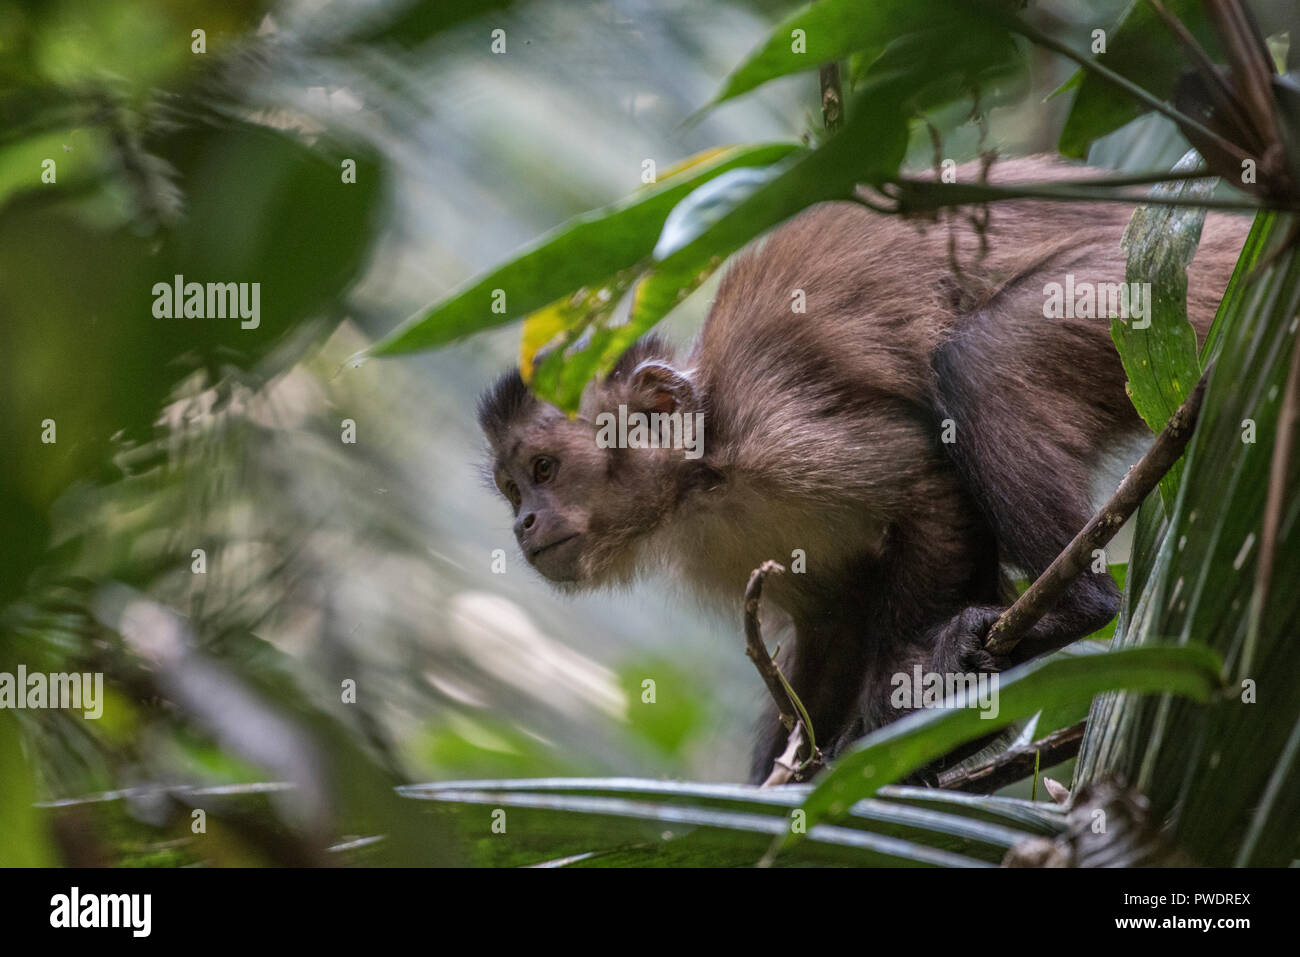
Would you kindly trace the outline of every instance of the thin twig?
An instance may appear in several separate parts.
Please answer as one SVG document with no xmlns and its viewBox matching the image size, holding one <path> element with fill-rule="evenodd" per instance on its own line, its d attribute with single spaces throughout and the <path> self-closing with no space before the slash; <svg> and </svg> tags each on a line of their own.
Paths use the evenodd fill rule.
<svg viewBox="0 0 1300 957">
<path fill-rule="evenodd" d="M 843 99 L 839 61 L 831 61 L 820 66 L 819 77 L 823 123 L 825 132 L 830 135 L 839 129 L 843 120 Z"/>
<path fill-rule="evenodd" d="M 773 769 L 764 786 L 806 779 L 820 764 L 820 756 L 811 719 L 799 698 L 767 650 L 763 640 L 758 616 L 764 580 L 770 574 L 779 574 L 786 570 L 776 561 L 765 561 L 751 573 L 745 592 L 744 607 L 744 624 L 746 639 L 746 653 L 760 673 L 777 708 L 781 722 L 787 731 L 787 747 L 785 752 L 775 760 Z"/>
<path fill-rule="evenodd" d="M 782 723 L 788 731 L 792 731 L 798 719 L 793 702 L 787 691 L 776 663 L 768 652 L 762 638 L 758 615 L 764 580 L 768 574 L 780 573 L 786 570 L 778 562 L 766 561 L 751 573 L 744 595 L 744 626 L 747 645 L 746 653 L 760 673 L 777 708 Z"/>
<path fill-rule="evenodd" d="M 993 655 L 1007 655 L 1065 592 L 1073 581 L 1091 561 L 1093 551 L 1108 543 L 1183 453 L 1194 431 L 1207 383 L 1212 370 L 1209 366 L 1186 399 L 1173 414 L 1149 450 L 1129 472 L 1106 504 L 1075 537 L 1066 548 L 990 629 L 985 648 Z"/>
<path fill-rule="evenodd" d="M 1140 185 L 1138 177 L 1115 177 L 1110 180 L 1070 180 L 1041 184 L 943 184 L 925 180 L 899 178 L 881 183 L 878 191 L 896 205 L 892 208 L 873 205 L 874 210 L 888 214 L 918 213 L 941 207 L 1021 199 L 1054 200 L 1070 202 L 1114 202 L 1132 205 L 1153 205 L 1256 212 L 1266 209 L 1296 212 L 1300 208 L 1267 200 L 1262 203 L 1194 197 L 1155 196 L 1121 193 L 1094 192 L 1090 187 Z M 1157 182 L 1212 178 L 1214 174 L 1185 176 L 1175 174 L 1153 179 L 1143 177 L 1140 181 Z M 859 193 L 849 198 L 868 205 Z M 895 187 L 887 192 L 883 187 Z"/>
</svg>

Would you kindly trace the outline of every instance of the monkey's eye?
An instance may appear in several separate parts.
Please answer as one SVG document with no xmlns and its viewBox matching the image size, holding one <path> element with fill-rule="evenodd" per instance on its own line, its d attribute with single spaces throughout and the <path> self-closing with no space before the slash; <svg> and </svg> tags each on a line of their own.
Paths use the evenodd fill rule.
<svg viewBox="0 0 1300 957">
<path fill-rule="evenodd" d="M 533 481 L 537 484 L 542 484 L 552 479 L 558 469 L 558 464 L 555 459 L 545 456 L 539 456 L 533 462 L 533 472 L 532 470 Z"/>
</svg>

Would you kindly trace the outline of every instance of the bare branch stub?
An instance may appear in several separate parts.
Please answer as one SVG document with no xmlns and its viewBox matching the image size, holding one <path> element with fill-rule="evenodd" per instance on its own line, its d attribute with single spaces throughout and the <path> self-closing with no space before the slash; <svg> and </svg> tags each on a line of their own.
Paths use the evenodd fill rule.
<svg viewBox="0 0 1300 957">
<path fill-rule="evenodd" d="M 842 125 L 843 109 L 839 62 L 831 62 L 820 67 L 819 74 L 821 93 L 821 104 L 824 127 L 827 133 L 833 133 Z"/>
<path fill-rule="evenodd" d="M 798 721 L 788 737 L 786 750 L 774 760 L 772 770 L 761 786 L 770 787 L 799 781 L 804 779 L 801 775 L 803 765 L 799 758 L 800 752 L 807 749 L 807 742 L 802 721 Z"/>
<path fill-rule="evenodd" d="M 843 119 L 843 96 L 839 61 L 831 61 L 820 65 L 819 73 L 820 98 L 824 129 L 827 134 L 833 134 L 841 127 Z"/>
</svg>

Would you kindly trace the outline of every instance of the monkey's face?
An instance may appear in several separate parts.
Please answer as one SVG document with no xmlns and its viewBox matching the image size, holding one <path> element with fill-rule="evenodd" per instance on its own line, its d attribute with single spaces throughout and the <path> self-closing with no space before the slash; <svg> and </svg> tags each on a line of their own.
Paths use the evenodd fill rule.
<svg viewBox="0 0 1300 957">
<path fill-rule="evenodd" d="M 606 451 L 597 447 L 591 429 L 582 422 L 572 422 L 554 409 L 540 409 L 529 421 L 512 430 L 507 442 L 495 449 L 494 482 L 514 510 L 514 534 L 527 561 L 552 582 L 576 584 L 591 576 L 590 562 L 584 562 L 593 529 L 593 505 L 598 503 L 607 472 Z"/>
<path fill-rule="evenodd" d="M 514 534 L 528 562 L 549 580 L 572 587 L 630 581 L 636 567 L 639 542 L 663 521 L 684 484 L 683 465 L 691 475 L 701 471 L 702 444 L 696 440 L 690 452 L 662 443 L 626 443 L 613 426 L 618 414 L 656 412 L 666 414 L 693 407 L 693 394 L 686 378 L 664 362 L 646 360 L 629 372 L 616 370 L 605 382 L 590 386 L 576 419 L 532 397 L 516 372 L 503 377 L 480 403 L 479 418 L 493 450 L 492 480 L 514 510 Z M 702 441 L 702 432 L 692 429 L 691 438 Z"/>
</svg>

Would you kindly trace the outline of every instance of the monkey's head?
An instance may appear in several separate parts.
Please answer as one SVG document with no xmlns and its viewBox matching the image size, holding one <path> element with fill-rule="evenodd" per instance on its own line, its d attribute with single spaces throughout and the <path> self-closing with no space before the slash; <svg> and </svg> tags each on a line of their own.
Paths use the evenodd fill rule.
<svg viewBox="0 0 1300 957">
<path fill-rule="evenodd" d="M 682 447 L 649 447 L 626 439 L 630 433 L 618 425 L 639 412 L 648 420 L 652 413 L 681 413 L 677 421 L 691 417 L 693 426 L 699 423 L 697 396 L 688 376 L 674 369 L 668 348 L 652 337 L 635 344 L 605 379 L 588 385 L 575 418 L 534 396 L 515 369 L 503 376 L 480 399 L 477 416 L 490 444 L 492 480 L 514 510 L 514 534 L 528 562 L 549 580 L 570 588 L 624 582 L 632 578 L 640 559 L 640 545 L 670 516 L 687 484 L 698 484 L 711 472 L 701 456 L 688 459 Z"/>
</svg>

